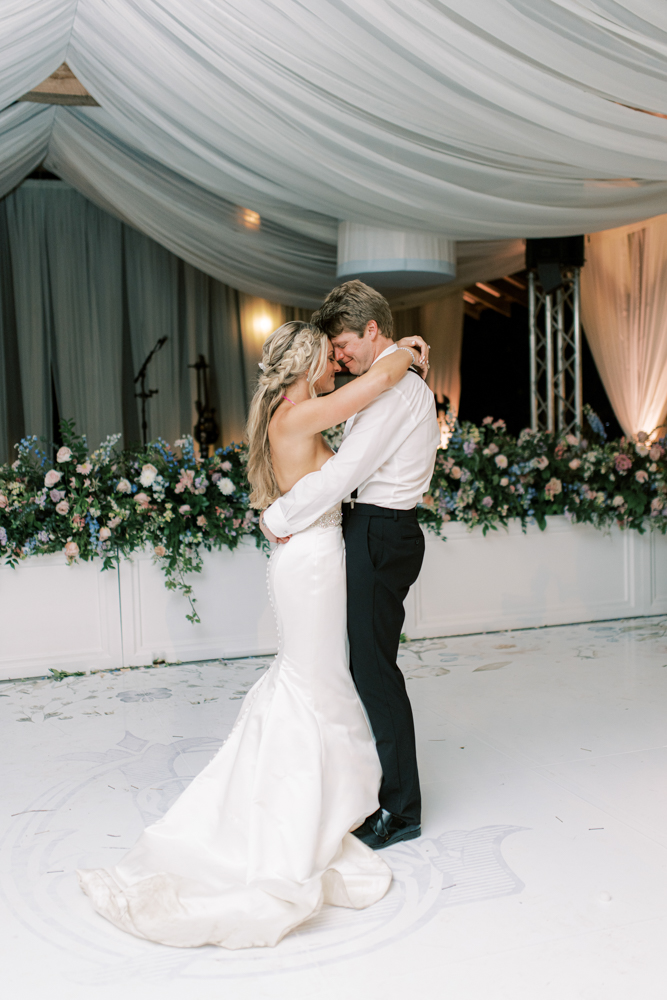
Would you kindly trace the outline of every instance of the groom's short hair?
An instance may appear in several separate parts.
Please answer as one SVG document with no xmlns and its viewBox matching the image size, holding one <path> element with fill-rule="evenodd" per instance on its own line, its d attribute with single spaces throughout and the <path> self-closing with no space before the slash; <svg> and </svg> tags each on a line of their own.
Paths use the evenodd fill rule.
<svg viewBox="0 0 667 1000">
<path fill-rule="evenodd" d="M 392 314 L 389 304 L 383 295 L 363 282 L 355 279 L 339 285 L 328 294 L 322 306 L 312 316 L 311 323 L 329 336 L 334 337 L 344 330 L 353 330 L 361 339 L 369 321 L 375 320 L 383 336 L 393 340 L 394 331 Z"/>
</svg>

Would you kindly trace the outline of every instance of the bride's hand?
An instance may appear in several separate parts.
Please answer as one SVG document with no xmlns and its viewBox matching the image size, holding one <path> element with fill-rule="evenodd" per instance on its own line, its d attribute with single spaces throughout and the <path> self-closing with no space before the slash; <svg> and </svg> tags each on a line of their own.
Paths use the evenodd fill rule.
<svg viewBox="0 0 667 1000">
<path fill-rule="evenodd" d="M 418 335 L 408 337 L 404 337 L 396 343 L 398 347 L 406 347 L 412 349 L 416 349 L 420 351 L 420 356 L 418 360 L 415 360 L 415 365 L 420 369 L 422 377 L 426 378 L 430 366 L 429 362 L 430 346 Z"/>
</svg>

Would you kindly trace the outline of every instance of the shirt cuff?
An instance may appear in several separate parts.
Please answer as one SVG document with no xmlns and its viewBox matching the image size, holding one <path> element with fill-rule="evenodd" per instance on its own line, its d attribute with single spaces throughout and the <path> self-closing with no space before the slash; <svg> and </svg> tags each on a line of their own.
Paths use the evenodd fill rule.
<svg viewBox="0 0 667 1000">
<path fill-rule="evenodd" d="M 279 507 L 279 501 L 275 501 L 272 505 L 265 510 L 263 517 L 264 523 L 275 536 L 279 538 L 285 537 L 293 533 Z"/>
</svg>

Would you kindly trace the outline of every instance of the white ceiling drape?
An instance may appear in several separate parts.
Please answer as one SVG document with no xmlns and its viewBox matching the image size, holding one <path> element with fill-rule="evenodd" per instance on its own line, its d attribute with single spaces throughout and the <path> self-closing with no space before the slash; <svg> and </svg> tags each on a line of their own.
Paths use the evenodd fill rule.
<svg viewBox="0 0 667 1000">
<path fill-rule="evenodd" d="M 489 241 L 598 231 L 667 212 L 667 120 L 655 114 L 667 114 L 667 6 L 663 0 L 305 0 L 8 0 L 0 8 L 0 119 L 3 140 L 13 128 L 14 153 L 0 147 L 0 192 L 9 188 L 47 142 L 51 164 L 81 190 L 206 271 L 244 290 L 305 305 L 314 303 L 332 282 L 337 225 L 340 219 L 430 232 L 461 241 Z M 35 115 L 9 105 L 65 60 L 102 107 L 80 111 L 44 109 Z M 262 214 L 260 232 L 244 231 L 232 218 L 239 204 Z"/>
</svg>

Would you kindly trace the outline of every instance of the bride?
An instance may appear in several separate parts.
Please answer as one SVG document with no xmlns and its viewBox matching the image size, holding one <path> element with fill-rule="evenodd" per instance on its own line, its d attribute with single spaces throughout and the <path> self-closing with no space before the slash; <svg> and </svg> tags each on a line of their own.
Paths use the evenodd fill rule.
<svg viewBox="0 0 667 1000">
<path fill-rule="evenodd" d="M 232 949 L 272 945 L 327 904 L 356 908 L 370 906 L 385 895 L 393 878 L 387 864 L 350 832 L 377 810 L 381 769 L 371 733 L 347 666 L 345 555 L 339 507 L 334 509 L 275 549 L 269 563 L 269 587 L 281 639 L 276 661 L 247 694 L 228 740 L 161 820 L 146 829 L 133 849 L 114 868 L 78 871 L 80 883 L 98 912 L 120 928 L 139 937 L 172 946 L 189 947 L 213 944 Z M 334 392 L 334 374 L 340 370 L 327 336 L 303 322 L 286 322 L 264 344 L 261 370 L 248 421 L 251 504 L 263 509 L 305 475 L 318 470 L 333 455 L 320 432 L 347 419 L 400 380 L 419 357 L 419 350 L 400 349 L 377 361 L 367 373 Z"/>
</svg>

